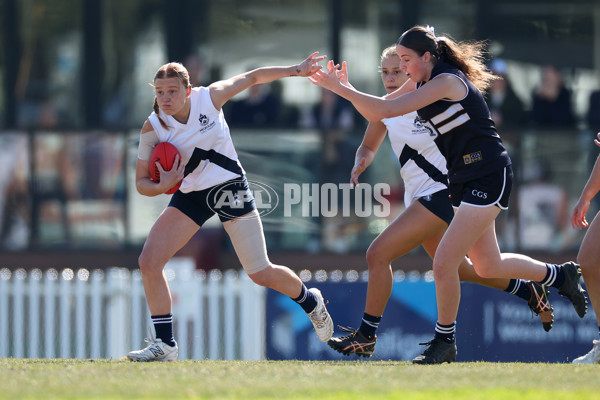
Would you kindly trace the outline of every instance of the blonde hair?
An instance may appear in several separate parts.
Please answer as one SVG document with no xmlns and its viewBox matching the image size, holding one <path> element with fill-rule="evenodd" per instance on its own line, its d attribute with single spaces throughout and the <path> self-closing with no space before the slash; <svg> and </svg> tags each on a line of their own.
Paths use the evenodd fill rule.
<svg viewBox="0 0 600 400">
<path fill-rule="evenodd" d="M 384 49 L 381 54 L 380 60 L 380 64 L 378 67 L 378 72 L 382 74 L 382 69 L 381 65 L 385 59 L 386 59 L 390 57 L 399 57 L 396 51 L 395 46 L 395 44 Z"/>
<path fill-rule="evenodd" d="M 392 45 L 384 49 L 382 52 L 380 61 L 382 61 L 387 58 L 392 57 L 398 57 L 398 55 L 396 51 L 396 45 Z"/>
<path fill-rule="evenodd" d="M 157 71 L 153 80 L 154 83 L 158 79 L 163 79 L 170 78 L 174 77 L 178 79 L 185 88 L 187 88 L 190 86 L 190 82 L 189 73 L 185 67 L 181 63 L 175 62 L 170 62 L 160 67 Z M 153 109 L 159 120 L 161 125 L 166 129 L 168 129 L 167 124 L 160 118 L 159 113 L 159 108 L 156 96 L 154 98 Z"/>
<path fill-rule="evenodd" d="M 434 64 L 438 60 L 446 62 L 460 69 L 465 75 L 481 92 L 485 92 L 493 80 L 499 78 L 488 69 L 485 62 L 486 48 L 487 43 L 485 41 L 463 42 L 457 42 L 448 36 L 444 36 L 436 37 L 433 28 L 428 26 L 416 26 L 403 33 L 398 40 L 397 44 L 410 49 L 416 52 L 421 56 L 426 52 L 430 52 L 434 60 Z"/>
</svg>

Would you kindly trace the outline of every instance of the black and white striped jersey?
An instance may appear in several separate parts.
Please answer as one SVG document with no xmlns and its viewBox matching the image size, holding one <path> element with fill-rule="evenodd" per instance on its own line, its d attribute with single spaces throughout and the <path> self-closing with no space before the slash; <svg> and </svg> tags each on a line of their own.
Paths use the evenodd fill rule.
<svg viewBox="0 0 600 400">
<path fill-rule="evenodd" d="M 404 202 L 406 207 L 410 206 L 415 199 L 432 194 L 447 188 L 447 174 L 446 161 L 433 141 L 436 136 L 432 129 L 427 124 L 422 124 L 416 112 L 412 112 L 407 114 L 391 118 L 381 119 L 388 131 L 388 136 L 393 150 L 400 163 L 400 171 L 404 184 Z"/>
<path fill-rule="evenodd" d="M 153 112 L 148 119 L 156 132 L 160 142 L 166 141 L 171 143 L 177 147 L 186 166 L 186 175 L 179 190 L 185 193 L 202 190 L 241 176 L 245 173 L 240 163 L 230 135 L 229 128 L 224 117 L 223 110 L 216 110 L 211 98 L 209 89 L 205 87 L 194 87 L 191 92 L 189 100 L 191 104 L 189 119 L 186 123 L 181 123 L 172 117 L 159 110 L 160 118 L 167 123 L 168 128 L 164 128 L 160 123 L 157 115 Z"/>
<path fill-rule="evenodd" d="M 435 131 L 437 135 L 435 142 L 443 156 L 446 158 L 449 172 L 448 176 L 450 183 L 469 181 L 487 175 L 511 164 L 511 161 L 496 130 L 487 105 L 481 93 L 466 77 L 459 69 L 447 63 L 440 62 L 433 69 L 430 81 L 441 74 L 449 74 L 457 77 L 466 85 L 467 93 L 465 97 L 459 101 L 439 100 L 417 111 L 421 119 L 426 120 Z M 419 82 L 417 88 L 423 86 L 427 82 Z"/>
</svg>

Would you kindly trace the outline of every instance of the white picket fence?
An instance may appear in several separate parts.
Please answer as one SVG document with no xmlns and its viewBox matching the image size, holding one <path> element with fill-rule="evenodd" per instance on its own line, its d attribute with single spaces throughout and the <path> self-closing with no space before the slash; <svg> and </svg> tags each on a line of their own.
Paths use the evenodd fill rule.
<svg viewBox="0 0 600 400">
<path fill-rule="evenodd" d="M 139 271 L 113 267 L 105 270 L 69 269 L 32 270 L 0 268 L 0 358 L 121 358 L 130 350 L 144 347 L 143 337 L 148 337 L 147 328 L 152 326 Z M 253 283 L 243 271 L 230 270 L 223 272 L 216 270 L 208 272 L 195 270 L 193 261 L 186 258 L 175 258 L 170 261 L 165 269 L 172 295 L 176 339 L 179 347 L 179 359 L 227 359 L 256 360 L 265 358 L 265 289 Z"/>
</svg>

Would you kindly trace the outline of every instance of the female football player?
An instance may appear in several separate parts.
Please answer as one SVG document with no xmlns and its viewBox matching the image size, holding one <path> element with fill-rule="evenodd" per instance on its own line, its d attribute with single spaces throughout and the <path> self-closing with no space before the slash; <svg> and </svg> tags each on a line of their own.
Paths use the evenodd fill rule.
<svg viewBox="0 0 600 400">
<path fill-rule="evenodd" d="M 401 164 L 400 172 L 404 183 L 404 203 L 406 208 L 373 242 L 367 252 L 369 276 L 365 309 L 360 328 L 343 337 L 334 337 L 327 343 L 334 349 L 344 354 L 356 354 L 367 358 L 372 354 L 376 341 L 376 332 L 392 290 L 393 279 L 391 262 L 421 245 L 432 258 L 442 237 L 453 217 L 453 212 L 448 192 L 446 162 L 433 141 L 432 131 L 421 123 L 415 111 L 407 114 L 370 123 L 363 140 L 356 154 L 355 165 L 351 173 L 351 183 L 358 185 L 358 177 L 371 163 L 387 132 L 393 149 Z M 544 329 L 549 332 L 553 323 L 553 307 L 548 303 L 548 289 L 537 282 L 502 278 L 490 279 L 478 277 L 468 259 L 464 258 L 459 267 L 460 281 L 469 281 L 507 291 L 520 297 L 527 301 L 532 311 L 540 316 Z M 400 60 L 396 52 L 396 46 L 390 46 L 382 52 L 380 69 L 382 82 L 389 97 L 409 79 L 400 67 Z M 342 63 L 342 74 L 345 83 L 347 79 L 346 64 Z"/>
<path fill-rule="evenodd" d="M 171 295 L 163 269 L 168 260 L 181 249 L 211 216 L 218 214 L 244 269 L 255 283 L 278 291 L 292 298 L 306 311 L 321 341 L 327 342 L 333 334 L 333 323 L 327 311 L 320 291 L 315 288 L 308 290 L 296 274 L 286 267 L 272 264 L 267 255 L 262 224 L 243 169 L 238 159 L 222 109 L 223 105 L 235 95 L 252 86 L 291 76 L 310 76 L 322 68 L 316 64 L 325 58 L 315 52 L 299 64 L 285 67 L 263 67 L 202 87 L 192 88 L 187 70 L 180 63 L 169 63 L 160 67 L 156 73 L 153 83 L 155 93 L 154 110 L 142 127 L 136 169 L 136 186 L 139 193 L 146 196 L 154 196 L 164 193 L 182 179 L 181 186 L 152 227 L 139 259 L 145 294 L 155 328 L 156 338 L 149 338 L 150 345 L 143 349 L 130 352 L 128 358 L 134 361 L 175 361 L 178 355 L 178 348 L 173 335 L 173 317 L 171 311 Z M 154 145 L 164 141 L 172 143 L 181 153 L 171 170 L 166 171 L 157 163 L 161 180 L 155 183 L 149 176 L 149 161 Z M 233 195 L 235 203 L 219 203 L 218 195 L 227 192 Z"/>
<path fill-rule="evenodd" d="M 385 99 L 360 92 L 340 80 L 337 67 L 330 62 L 327 71 L 320 71 L 308 78 L 311 82 L 326 88 L 351 101 L 357 110 L 372 123 L 414 111 L 435 136 L 435 143 L 447 162 L 449 187 L 455 214 L 436 251 L 433 262 L 438 317 L 434 337 L 423 354 L 412 361 L 421 364 L 434 364 L 454 361 L 456 357 L 455 327 L 460 298 L 459 266 L 467 253 L 478 275 L 487 278 L 518 278 L 530 280 L 558 288 L 560 294 L 569 298 L 581 318 L 587 310 L 587 298 L 579 282 L 581 273 L 578 265 L 571 262 L 561 265 L 547 264 L 523 255 L 500 252 L 495 233 L 495 220 L 500 211 L 507 208 L 512 182 L 511 161 L 496 130 L 481 92 L 487 88 L 495 76 L 487 70 L 483 60 L 484 43 L 480 42 L 457 42 L 446 36 L 437 37 L 431 27 L 415 26 L 402 34 L 396 45 L 402 68 L 410 80 L 400 89 L 397 96 Z"/>
</svg>

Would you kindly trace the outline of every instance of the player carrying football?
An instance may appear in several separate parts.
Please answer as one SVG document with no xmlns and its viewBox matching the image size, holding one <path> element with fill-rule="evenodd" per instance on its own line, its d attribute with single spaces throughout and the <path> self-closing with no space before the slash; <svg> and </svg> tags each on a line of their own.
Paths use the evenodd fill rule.
<svg viewBox="0 0 600 400">
<path fill-rule="evenodd" d="M 187 243 L 190 239 L 216 211 L 232 243 L 244 269 L 255 283 L 278 291 L 290 297 L 300 305 L 308 315 L 321 341 L 327 342 L 333 334 L 333 324 L 320 292 L 317 288 L 307 289 L 298 276 L 288 268 L 271 263 L 267 255 L 262 224 L 245 176 L 245 172 L 238 159 L 222 109 L 223 105 L 234 96 L 253 85 L 265 83 L 289 76 L 310 76 L 322 68 L 316 64 L 325 58 L 315 52 L 299 64 L 285 67 L 262 67 L 212 84 L 207 87 L 191 87 L 187 70 L 180 63 L 168 63 L 159 68 L 153 81 L 155 92 L 154 111 L 142 127 L 136 170 L 136 184 L 138 192 L 147 196 L 155 196 L 164 193 L 183 179 L 180 189 L 174 194 L 169 204 L 154 224 L 144 245 L 139 261 L 146 297 L 156 332 L 156 338 L 149 338 L 150 345 L 143 349 L 130 352 L 127 357 L 133 361 L 175 361 L 179 350 L 173 334 L 173 317 L 171 311 L 171 295 L 163 269 L 168 260 Z M 166 171 L 157 163 L 161 175 L 158 183 L 150 179 L 148 164 L 154 145 L 164 141 L 172 142 L 181 154 L 171 170 Z M 218 206 L 214 194 L 225 191 L 235 194 L 237 202 Z"/>
</svg>

